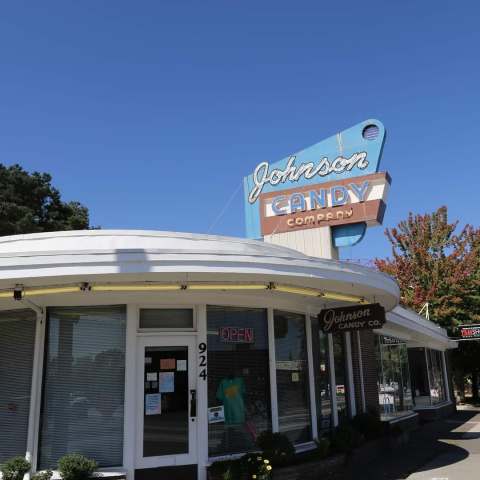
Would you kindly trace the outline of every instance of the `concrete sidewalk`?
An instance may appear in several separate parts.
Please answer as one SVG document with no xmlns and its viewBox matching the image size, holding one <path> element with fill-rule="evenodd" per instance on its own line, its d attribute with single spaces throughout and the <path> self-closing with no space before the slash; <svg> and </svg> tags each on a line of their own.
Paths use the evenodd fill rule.
<svg viewBox="0 0 480 480">
<path fill-rule="evenodd" d="M 420 480 L 467 480 L 480 479 L 480 409 L 473 407 L 460 407 L 458 411 L 449 418 L 425 424 L 411 434 L 411 439 L 409 443 L 394 450 L 386 452 L 379 452 L 378 458 L 364 464 L 356 462 L 352 465 L 339 477 L 343 480 L 363 479 L 367 480 L 395 480 L 399 479 Z"/>
<path fill-rule="evenodd" d="M 423 466 L 407 478 L 410 480 L 435 480 L 439 479 L 452 480 L 471 480 L 480 478 L 480 409 L 472 407 L 463 407 L 459 412 L 465 412 L 474 413 L 474 415 L 466 421 L 462 421 L 462 417 L 457 415 L 444 421 L 453 427 L 450 434 L 439 440 L 451 447 L 442 453 L 437 454 L 434 459 Z"/>
</svg>

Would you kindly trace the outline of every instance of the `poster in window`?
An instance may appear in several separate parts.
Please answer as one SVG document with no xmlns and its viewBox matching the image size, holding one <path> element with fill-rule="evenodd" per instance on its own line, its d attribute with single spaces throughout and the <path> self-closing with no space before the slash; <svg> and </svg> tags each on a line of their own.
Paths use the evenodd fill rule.
<svg viewBox="0 0 480 480">
<path fill-rule="evenodd" d="M 159 375 L 159 392 L 164 393 L 173 393 L 174 391 L 174 372 L 160 372 Z"/>
<path fill-rule="evenodd" d="M 163 358 L 165 359 L 160 359 L 160 370 L 175 370 L 176 368 L 176 359 L 174 358 Z"/>
<path fill-rule="evenodd" d="M 160 393 L 157 393 L 153 394 L 149 394 L 145 395 L 145 415 L 157 415 L 161 414 L 161 395 Z"/>
</svg>

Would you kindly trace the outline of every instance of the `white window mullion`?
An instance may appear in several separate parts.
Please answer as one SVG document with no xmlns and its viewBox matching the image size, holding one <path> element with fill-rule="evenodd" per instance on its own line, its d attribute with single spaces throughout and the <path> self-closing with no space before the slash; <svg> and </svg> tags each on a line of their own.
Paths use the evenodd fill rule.
<svg viewBox="0 0 480 480">
<path fill-rule="evenodd" d="M 208 434 L 208 382 L 198 376 L 197 371 L 197 441 L 198 463 L 198 480 L 206 480 L 206 467 L 208 463 L 208 447 L 209 443 Z M 204 303 L 203 305 L 198 305 L 195 310 L 196 314 L 197 328 L 197 350 L 194 357 L 197 358 L 198 352 L 198 345 L 203 342 L 208 346 L 207 339 L 207 308 Z M 207 380 L 208 378 L 208 362 L 207 364 Z M 208 361 L 208 348 L 207 350 L 207 363 Z"/>
<path fill-rule="evenodd" d="M 311 325 L 311 317 L 307 313 L 306 318 L 306 331 L 307 351 L 308 363 L 309 385 L 310 401 L 311 419 L 312 435 L 313 439 L 318 439 L 318 426 L 317 417 L 315 383 L 315 370 L 316 366 L 314 365 L 313 358 L 312 330 Z"/>
<path fill-rule="evenodd" d="M 38 451 L 39 431 L 41 408 L 43 371 L 44 357 L 44 352 L 46 325 L 46 316 L 45 311 L 37 312 L 37 317 L 35 337 L 35 343 L 33 359 L 33 365 L 31 391 L 28 428 L 27 445 L 26 458 L 31 462 L 32 468 L 32 472 L 36 471 Z"/>
<path fill-rule="evenodd" d="M 135 457 L 136 453 L 135 449 L 136 429 L 136 346 L 137 342 L 136 338 L 138 319 L 138 309 L 136 305 L 128 304 L 126 314 L 126 337 L 125 370 L 124 429 L 123 452 L 123 467 L 127 472 L 128 480 L 133 480 L 135 467 Z"/>
<path fill-rule="evenodd" d="M 267 314 L 268 320 L 268 333 L 269 355 L 270 390 L 271 400 L 272 429 L 273 432 L 279 432 L 278 402 L 277 392 L 276 369 L 275 344 L 274 317 L 274 312 L 272 308 L 268 308 Z"/>
</svg>

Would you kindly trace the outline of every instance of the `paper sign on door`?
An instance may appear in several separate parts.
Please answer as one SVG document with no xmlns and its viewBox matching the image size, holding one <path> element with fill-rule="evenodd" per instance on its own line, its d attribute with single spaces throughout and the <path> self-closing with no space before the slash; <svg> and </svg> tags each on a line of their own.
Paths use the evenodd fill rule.
<svg viewBox="0 0 480 480">
<path fill-rule="evenodd" d="M 165 359 L 160 359 L 160 370 L 175 370 L 176 366 L 176 359 L 174 358 L 167 358 Z"/>
<path fill-rule="evenodd" d="M 174 392 L 174 372 L 160 372 L 159 375 L 159 392 L 164 393 L 170 393 Z"/>
<path fill-rule="evenodd" d="M 155 394 L 149 394 L 145 395 L 145 414 L 148 415 L 157 415 L 161 414 L 161 396 L 160 392 Z"/>
</svg>

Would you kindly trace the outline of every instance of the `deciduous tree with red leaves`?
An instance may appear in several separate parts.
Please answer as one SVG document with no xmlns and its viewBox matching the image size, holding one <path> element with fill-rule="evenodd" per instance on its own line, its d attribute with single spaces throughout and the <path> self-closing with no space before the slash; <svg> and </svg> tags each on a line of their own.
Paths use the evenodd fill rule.
<svg viewBox="0 0 480 480">
<path fill-rule="evenodd" d="M 407 219 L 399 223 L 397 227 L 387 229 L 385 233 L 392 246 L 392 257 L 384 259 L 375 259 L 374 263 L 378 269 L 395 277 L 400 285 L 402 304 L 418 312 L 428 303 L 430 319 L 446 329 L 453 338 L 458 336 L 457 326 L 461 324 L 480 323 L 480 229 L 467 224 L 460 229 L 457 221 L 449 223 L 447 207 L 441 207 L 435 212 L 423 215 L 410 213 Z M 457 377 L 467 373 L 472 375 L 474 387 L 480 370 L 480 341 L 461 342 L 453 357 Z M 474 396 L 478 393 L 475 387 Z"/>
</svg>

